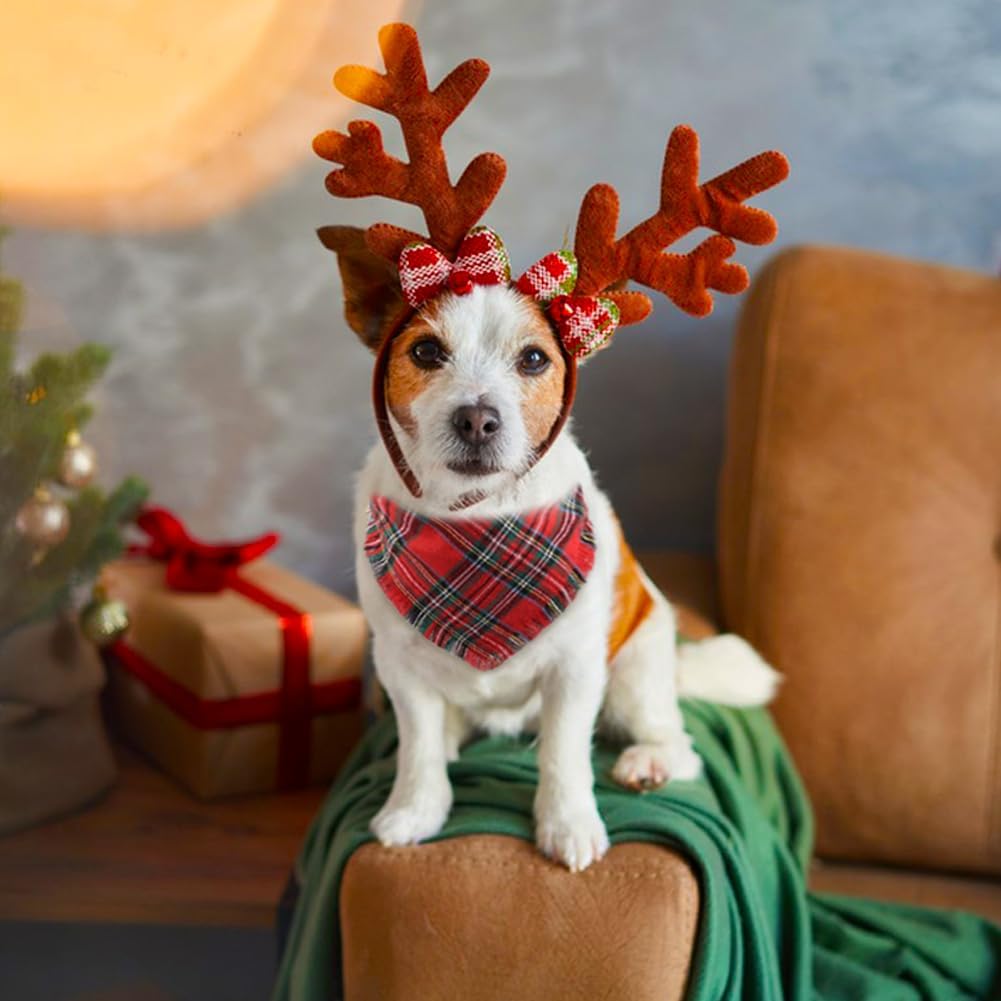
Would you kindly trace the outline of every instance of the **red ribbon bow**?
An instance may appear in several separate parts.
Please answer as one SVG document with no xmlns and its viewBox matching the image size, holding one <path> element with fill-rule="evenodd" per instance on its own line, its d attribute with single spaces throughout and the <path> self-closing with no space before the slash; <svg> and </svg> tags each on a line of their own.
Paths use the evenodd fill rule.
<svg viewBox="0 0 1001 1001">
<path fill-rule="evenodd" d="M 150 543 L 130 547 L 130 552 L 143 554 L 166 564 L 166 583 L 171 590 L 189 592 L 218 592 L 231 585 L 235 575 L 240 567 L 259 558 L 277 544 L 280 537 L 275 533 L 267 533 L 255 539 L 239 542 L 205 543 L 193 537 L 179 518 L 167 509 L 159 507 L 145 507 L 137 516 L 136 523 L 150 538 Z"/>
</svg>

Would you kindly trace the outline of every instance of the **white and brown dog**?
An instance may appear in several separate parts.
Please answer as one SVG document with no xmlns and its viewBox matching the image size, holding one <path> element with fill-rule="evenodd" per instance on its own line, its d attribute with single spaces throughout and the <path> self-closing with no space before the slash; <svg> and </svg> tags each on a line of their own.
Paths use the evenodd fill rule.
<svg viewBox="0 0 1001 1001">
<path fill-rule="evenodd" d="M 486 78 L 485 63 L 465 62 L 434 92 L 428 89 L 413 29 L 395 24 L 380 34 L 387 73 L 347 67 L 334 80 L 345 93 L 399 117 L 411 158 L 406 165 L 382 152 L 375 125 L 353 122 L 347 135 L 325 132 L 313 144 L 320 154 L 344 166 L 328 176 L 327 187 L 338 196 L 380 193 L 423 205 L 432 241 L 390 227 L 325 227 L 320 239 L 338 254 L 348 322 L 377 357 L 373 388 L 380 441 L 371 451 L 357 482 L 355 531 L 359 596 L 373 632 L 376 674 L 394 704 L 399 734 L 396 780 L 371 826 L 384 845 L 413 844 L 438 833 L 453 802 L 447 767 L 471 732 L 538 733 L 539 783 L 535 800 L 536 840 L 543 853 L 577 871 L 603 856 L 609 843 L 594 795 L 590 745 L 596 726 L 624 745 L 612 772 L 618 783 L 637 790 L 699 777 L 701 765 L 679 712 L 679 695 L 738 705 L 760 705 L 771 699 L 778 677 L 743 640 L 729 635 L 676 648 L 675 615 L 625 546 L 620 527 L 567 423 L 579 361 L 606 343 L 616 324 L 645 316 L 645 296 L 620 291 L 628 276 L 663 290 L 691 312 L 707 312 L 708 288 L 739 291 L 743 269 L 724 261 L 734 246 L 725 236 L 711 237 L 689 255 L 661 255 L 658 250 L 698 224 L 759 243 L 768 237 L 759 211 L 741 206 L 743 199 L 781 179 L 781 164 L 765 171 L 760 156 L 699 188 L 694 132 L 679 128 L 669 142 L 658 214 L 615 242 L 614 192 L 603 185 L 589 192 L 577 231 L 576 252 L 548 255 L 512 285 L 502 244 L 491 230 L 470 230 L 499 187 L 504 163 L 484 153 L 452 188 L 439 155 L 441 134 Z"/>
</svg>

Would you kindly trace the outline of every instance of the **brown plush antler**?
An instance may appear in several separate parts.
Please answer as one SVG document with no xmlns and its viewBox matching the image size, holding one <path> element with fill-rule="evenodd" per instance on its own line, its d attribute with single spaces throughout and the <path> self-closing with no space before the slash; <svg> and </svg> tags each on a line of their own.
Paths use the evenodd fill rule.
<svg viewBox="0 0 1001 1001">
<path fill-rule="evenodd" d="M 347 197 L 379 195 L 418 206 L 424 214 L 431 243 L 446 254 L 453 253 L 468 230 L 481 218 L 499 190 L 507 170 L 503 158 L 488 152 L 474 158 L 453 187 L 441 142 L 444 132 L 466 108 L 489 75 L 489 67 L 483 60 L 470 59 L 453 70 L 433 91 L 429 89 L 417 34 L 408 24 L 390 24 L 379 31 L 379 42 L 386 69 L 385 75 L 361 66 L 346 66 L 336 72 L 333 83 L 346 96 L 398 118 L 410 162 L 405 163 L 384 152 L 379 127 L 368 121 L 352 121 L 345 134 L 326 130 L 315 138 L 313 146 L 318 155 L 341 165 L 326 177 L 326 186 L 332 195 Z M 395 262 L 406 243 L 426 238 L 386 223 L 369 227 L 366 239 L 371 250 Z"/>
<path fill-rule="evenodd" d="M 629 278 L 665 294 L 683 310 L 699 317 L 708 314 L 714 305 L 709 289 L 736 294 L 748 286 L 748 275 L 744 266 L 728 261 L 736 248 L 731 237 L 753 245 L 771 242 L 778 230 L 771 214 L 742 204 L 745 200 L 786 179 L 789 164 L 780 152 L 763 152 L 700 186 L 698 182 L 698 136 L 689 126 L 677 126 L 669 137 L 664 160 L 659 211 L 616 241 L 615 235 L 619 211 L 618 193 L 607 184 L 594 185 L 585 195 L 576 226 L 575 247 L 579 270 L 576 294 L 592 294 L 612 289 L 608 296 L 619 304 L 622 324 L 641 321 L 650 311 L 651 301 L 642 293 L 618 291 Z M 661 251 L 700 225 L 717 231 L 688 254 L 666 254 Z"/>
</svg>

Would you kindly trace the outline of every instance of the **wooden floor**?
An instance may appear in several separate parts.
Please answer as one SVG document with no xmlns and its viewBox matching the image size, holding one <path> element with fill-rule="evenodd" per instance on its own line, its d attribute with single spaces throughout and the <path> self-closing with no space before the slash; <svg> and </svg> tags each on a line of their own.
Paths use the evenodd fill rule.
<svg viewBox="0 0 1001 1001">
<path fill-rule="evenodd" d="M 276 905 L 306 829 L 325 792 L 325 788 L 210 803 L 196 801 L 133 752 L 120 747 L 117 752 L 121 767 L 120 781 L 100 803 L 76 815 L 0 839 L 0 920 L 249 926 L 273 926 Z"/>
</svg>

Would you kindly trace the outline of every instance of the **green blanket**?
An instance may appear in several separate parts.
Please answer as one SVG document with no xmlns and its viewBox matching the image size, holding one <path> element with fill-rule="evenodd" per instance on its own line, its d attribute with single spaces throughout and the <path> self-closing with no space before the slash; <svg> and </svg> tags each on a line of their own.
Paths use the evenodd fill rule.
<svg viewBox="0 0 1001 1001">
<path fill-rule="evenodd" d="M 693 701 L 684 705 L 686 722 L 706 765 L 706 777 L 699 782 L 670 784 L 665 790 L 640 796 L 617 787 L 608 776 L 616 751 L 598 745 L 594 758 L 598 803 L 613 842 L 642 841 L 671 845 L 690 858 L 700 878 L 703 905 L 688 1001 L 919 1001 L 957 1001 L 1001 998 L 1001 928 L 966 913 L 925 909 L 807 892 L 804 875 L 812 849 L 812 817 L 799 778 L 766 710 L 739 711 Z M 367 825 L 390 791 L 394 768 L 395 724 L 389 715 L 372 728 L 349 761 L 311 827 L 300 860 L 302 888 L 273 997 L 275 1001 L 329 1001 L 340 996 L 339 972 L 338 896 L 341 873 L 352 852 L 372 838 Z M 441 839 L 476 833 L 497 833 L 532 839 L 531 807 L 537 780 L 536 756 L 528 741 L 493 738 L 473 742 L 449 768 L 456 802 Z"/>
</svg>

